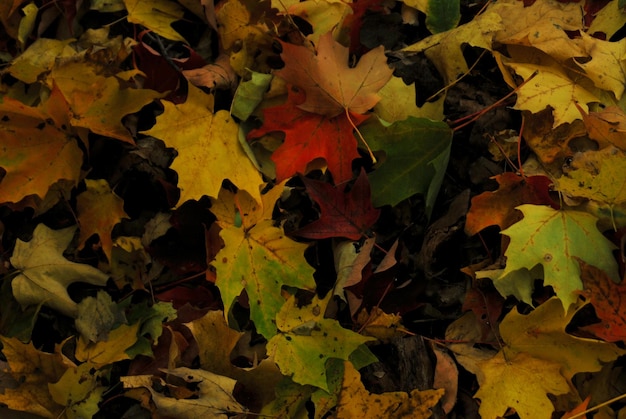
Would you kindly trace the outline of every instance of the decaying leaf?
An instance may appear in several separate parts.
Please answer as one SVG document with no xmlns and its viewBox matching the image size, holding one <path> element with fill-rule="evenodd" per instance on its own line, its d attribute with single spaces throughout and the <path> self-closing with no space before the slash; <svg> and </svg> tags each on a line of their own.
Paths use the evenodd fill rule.
<svg viewBox="0 0 626 419">
<path fill-rule="evenodd" d="M 407 419 L 411 418 L 424 419 L 431 417 L 432 413 L 431 408 L 435 406 L 444 393 L 443 389 L 421 391 L 416 389 L 410 393 L 400 392 L 373 394 L 366 390 L 360 379 L 360 375 L 350 362 L 344 362 L 344 368 L 345 372 L 337 405 L 337 418 L 343 418 L 347 419 L 356 417 L 370 419 L 388 417 Z"/>
</svg>

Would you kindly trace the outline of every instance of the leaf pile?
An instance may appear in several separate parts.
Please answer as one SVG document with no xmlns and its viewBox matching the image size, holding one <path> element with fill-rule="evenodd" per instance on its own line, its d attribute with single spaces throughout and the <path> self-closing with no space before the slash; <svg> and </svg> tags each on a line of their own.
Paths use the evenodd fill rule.
<svg viewBox="0 0 626 419">
<path fill-rule="evenodd" d="M 0 394 L 0 404 L 44 417 L 335 417 L 340 418 L 561 417 L 625 394 L 626 303 L 622 257 L 626 225 L 626 66 L 624 29 L 626 14 L 623 1 L 504 0 L 463 4 L 457 0 L 380 2 L 205 0 L 13 1 L 0 6 L 0 151 L 0 213 L 2 268 L 0 330 L 6 387 Z M 604 417 L 622 417 L 626 409 L 618 402 L 597 409 Z"/>
</svg>

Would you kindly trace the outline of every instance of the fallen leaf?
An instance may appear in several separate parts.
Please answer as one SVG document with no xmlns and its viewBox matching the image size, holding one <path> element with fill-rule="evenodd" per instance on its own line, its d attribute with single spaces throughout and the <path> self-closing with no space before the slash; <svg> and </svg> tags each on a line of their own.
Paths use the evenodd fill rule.
<svg viewBox="0 0 626 419">
<path fill-rule="evenodd" d="M 80 336 L 76 342 L 76 350 L 75 355 L 76 359 L 82 362 L 88 362 L 94 365 L 94 367 L 99 369 L 116 362 L 131 359 L 126 351 L 132 347 L 137 341 L 137 336 L 140 324 L 136 323 L 132 325 L 123 324 L 109 332 L 107 341 L 93 342 Z"/>
<path fill-rule="evenodd" d="M 514 109 L 527 110 L 533 113 L 537 113 L 549 107 L 552 108 L 553 122 L 553 128 L 565 123 L 571 123 L 575 120 L 580 118 L 580 113 L 575 104 L 579 104 L 585 111 L 589 111 L 587 104 L 601 101 L 597 96 L 572 79 L 560 68 L 555 65 L 549 66 L 513 62 L 504 60 L 505 64 L 526 81 L 533 76 L 533 80 L 517 88 L 517 100 Z"/>
<path fill-rule="evenodd" d="M 179 174 L 179 186 L 181 190 L 180 203 L 192 199 L 198 200 L 205 195 L 217 198 L 223 179 L 228 179 L 238 187 L 248 192 L 260 202 L 260 187 L 263 183 L 261 176 L 238 143 L 238 126 L 227 111 L 221 110 L 213 114 L 213 96 L 204 93 L 197 87 L 190 85 L 187 99 L 185 103 L 178 105 L 163 101 L 165 112 L 157 117 L 157 125 L 144 133 L 164 140 L 167 145 L 177 149 L 178 156 L 170 167 Z"/>
<path fill-rule="evenodd" d="M 182 19 L 184 15 L 184 11 L 178 3 L 166 0 L 123 0 L 128 14 L 127 18 L 129 22 L 141 25 L 155 32 L 159 35 L 171 40 L 176 41 L 186 42 L 185 38 L 172 28 L 171 24 Z"/>
<path fill-rule="evenodd" d="M 216 256 L 212 264 L 217 270 L 216 284 L 220 290 L 225 313 L 228 313 L 235 299 L 246 289 L 250 303 L 251 317 L 258 332 L 270 339 L 276 332 L 275 316 L 286 301 L 281 294 L 282 286 L 289 286 L 304 289 L 314 289 L 313 269 L 304 259 L 304 250 L 309 246 L 286 237 L 281 227 L 277 227 L 271 217 L 271 212 L 282 188 L 273 188 L 273 193 L 263 194 L 263 206 L 240 192 L 227 199 L 227 193 L 219 194 L 225 202 L 232 199 L 231 205 L 226 205 L 218 211 L 218 222 L 222 228 L 220 235 L 225 245 Z"/>
<path fill-rule="evenodd" d="M 76 317 L 78 313 L 78 304 L 72 300 L 67 291 L 69 285 L 76 282 L 84 282 L 104 287 L 108 279 L 108 275 L 89 265 L 71 262 L 64 257 L 63 253 L 74 237 L 76 227 L 70 227 L 60 230 L 51 230 L 43 224 L 38 224 L 34 231 L 32 239 L 28 242 L 17 240 L 13 254 L 10 259 L 11 263 L 20 272 L 12 281 L 13 293 L 18 302 L 23 305 L 43 304 L 71 317 Z"/>
<path fill-rule="evenodd" d="M 499 325 L 500 335 L 510 351 L 525 353 L 531 356 L 552 362 L 559 365 L 561 374 L 569 381 L 576 374 L 582 372 L 597 372 L 607 363 L 612 361 L 626 352 L 614 344 L 592 339 L 581 338 L 568 334 L 566 329 L 578 309 L 574 307 L 570 308 L 567 312 L 563 310 L 561 302 L 556 298 L 551 298 L 539 306 L 528 315 L 522 315 L 516 308 L 508 314 Z"/>
<path fill-rule="evenodd" d="M 127 115 L 140 111 L 145 105 L 164 95 L 152 90 L 134 88 L 121 77 L 113 76 L 107 77 L 103 75 L 107 70 L 87 61 L 69 61 L 55 65 L 48 77 L 52 83 L 56 84 L 70 106 L 72 118 L 70 122 L 75 127 L 83 127 L 94 133 L 110 137 L 135 145 L 133 138 L 127 127 L 123 123 L 123 118 Z"/>
<path fill-rule="evenodd" d="M 259 364 L 252 368 L 239 368 L 233 365 L 231 361 L 232 355 L 244 333 L 235 331 L 227 325 L 223 311 L 208 311 L 205 316 L 186 324 L 192 333 L 199 347 L 198 355 L 202 369 L 234 379 L 246 389 L 246 395 L 260 407 L 269 404 L 277 395 L 279 382 L 284 378 L 275 363 L 267 359 L 260 360 Z M 246 407 L 253 407 L 248 403 Z"/>
<path fill-rule="evenodd" d="M 201 68 L 187 70 L 183 70 L 182 73 L 193 85 L 200 87 L 206 87 L 210 89 L 233 89 L 237 84 L 237 76 L 230 65 L 230 57 L 225 54 L 221 54 L 216 58 L 214 62 L 206 65 Z"/>
<path fill-rule="evenodd" d="M 351 354 L 366 342 L 374 340 L 373 338 L 362 336 L 342 327 L 336 320 L 323 317 L 328 300 L 324 301 L 314 297 L 312 303 L 303 307 L 297 307 L 295 298 L 291 297 L 284 305 L 276 317 L 276 326 L 280 331 L 267 342 L 267 353 L 276 363 L 284 375 L 291 376 L 296 383 L 312 385 L 328 392 L 326 365 L 327 361 L 332 358 L 348 360 Z"/>
<path fill-rule="evenodd" d="M 500 14 L 489 10 L 470 21 L 454 29 L 427 37 L 416 43 L 402 49 L 403 52 L 412 53 L 424 52 L 433 63 L 445 80 L 446 84 L 452 84 L 461 75 L 468 73 L 469 69 L 463 53 L 463 45 L 467 44 L 471 46 L 491 50 L 493 41 L 496 33 L 504 28 Z"/>
<path fill-rule="evenodd" d="M 284 143 L 274 151 L 271 158 L 276 166 L 276 181 L 280 182 L 298 173 L 308 174 L 307 166 L 315 159 L 323 158 L 326 162 L 335 184 L 340 184 L 353 179 L 352 161 L 360 156 L 357 151 L 357 141 L 353 133 L 353 125 L 358 126 L 368 117 L 350 113 L 351 122 L 344 113 L 331 118 L 301 110 L 297 105 L 304 99 L 303 92 L 290 89 L 288 100 L 285 104 L 263 110 L 264 118 L 263 126 L 248 133 L 248 139 L 256 138 L 275 131 L 281 131 L 285 133 Z"/>
<path fill-rule="evenodd" d="M 110 188 L 106 180 L 101 179 L 97 180 L 85 179 L 87 189 L 77 196 L 77 204 L 78 219 L 80 226 L 79 247 L 83 248 L 86 242 L 92 235 L 96 234 L 99 236 L 103 251 L 109 261 L 111 260 L 111 254 L 113 243 L 111 236 L 114 227 L 124 218 L 129 218 L 123 209 L 124 203 Z"/>
<path fill-rule="evenodd" d="M 303 89 L 306 95 L 306 100 L 296 106 L 302 110 L 331 118 L 343 113 L 347 115 L 349 111 L 358 114 L 364 114 L 378 102 L 379 98 L 376 92 L 384 86 L 392 75 L 392 71 L 387 65 L 383 46 L 372 50 L 362 56 L 356 66 L 352 68 L 348 67 L 348 49 L 335 41 L 330 32 L 320 37 L 316 52 L 312 51 L 306 47 L 285 43 L 281 43 L 283 50 L 281 57 L 285 63 L 285 67 L 274 73 L 289 83 Z"/>
<path fill-rule="evenodd" d="M 25 344 L 14 338 L 0 337 L 3 347 L 2 352 L 8 362 L 10 375 L 20 384 L 17 388 L 5 388 L 0 395 L 0 402 L 12 409 L 33 414 L 52 419 L 56 418 L 63 414 L 64 407 L 56 403 L 48 390 L 48 384 L 56 382 L 62 377 L 66 369 L 72 365 L 59 353 L 46 353 L 35 348 L 32 343 Z"/>
<path fill-rule="evenodd" d="M 179 398 L 159 392 L 153 387 L 153 376 L 128 376 L 120 378 L 125 388 L 145 387 L 150 391 L 153 401 L 157 407 L 159 414 L 182 419 L 196 419 L 200 417 L 208 418 L 223 419 L 231 417 L 243 417 L 248 410 L 236 401 L 233 395 L 236 381 L 207 371 L 182 367 L 164 371 L 169 375 L 180 378 L 197 390 L 185 398 Z M 161 389 L 166 384 L 162 379 L 156 379 L 157 383 L 161 382 Z M 170 392 L 175 392 L 174 387 L 170 386 Z"/>
<path fill-rule="evenodd" d="M 415 84 L 406 85 L 401 77 L 392 77 L 378 93 L 381 98 L 379 102 L 374 106 L 374 111 L 378 117 L 387 122 L 391 123 L 404 120 L 410 116 L 418 118 L 427 118 L 433 120 L 444 120 L 444 96 L 433 102 L 426 102 L 420 108 L 416 104 L 416 89 Z"/>
<path fill-rule="evenodd" d="M 249 80 L 243 81 L 239 84 L 235 93 L 231 107 L 231 114 L 243 121 L 247 120 L 248 118 L 254 111 L 262 100 L 264 95 L 269 88 L 273 77 L 271 74 L 264 74 L 256 72 L 251 72 Z"/>
<path fill-rule="evenodd" d="M 477 370 L 469 370 L 477 375 L 478 383 L 480 387 L 474 396 L 481 400 L 479 411 L 481 417 L 488 418 L 503 417 L 509 408 L 513 408 L 521 419 L 551 419 L 554 408 L 548 394 L 557 395 L 569 393 L 570 389 L 568 382 L 560 373 L 560 366 L 556 363 L 533 357 L 525 353 L 514 353 L 510 355 L 502 351 L 492 358 L 484 361 L 479 361 Z"/>
<path fill-rule="evenodd" d="M 558 60 L 564 60 L 575 57 L 582 57 L 586 55 L 583 49 L 576 40 L 569 37 L 567 31 L 583 31 L 583 17 L 582 8 L 575 3 L 564 3 L 552 0 L 536 1 L 527 8 L 523 2 L 515 1 L 505 1 L 490 5 L 486 12 L 496 12 L 501 16 L 503 25 L 502 30 L 497 32 L 494 41 L 505 45 L 519 45 L 531 47 L 543 52 Z"/>
<path fill-rule="evenodd" d="M 610 145 L 620 149 L 626 152 L 626 114 L 618 106 L 610 106 L 598 112 L 591 112 L 587 113 L 577 105 L 590 138 L 597 141 L 600 149 L 602 149 Z"/>
<path fill-rule="evenodd" d="M 447 414 L 451 412 L 457 401 L 459 378 L 459 371 L 456 363 L 450 355 L 449 353 L 437 347 L 434 347 L 434 353 L 437 359 L 434 373 L 433 386 L 436 389 L 443 389 L 446 391 L 440 401 L 443 411 Z"/>
<path fill-rule="evenodd" d="M 43 199 L 52 185 L 58 180 L 63 179 L 70 181 L 74 186 L 78 181 L 83 158 L 83 154 L 69 128 L 69 108 L 58 88 L 53 88 L 49 98 L 45 103 L 37 107 L 30 107 L 10 97 L 4 97 L 0 106 L 0 145 L 4 151 L 0 160 L 0 166 L 7 172 L 0 182 L 0 203 L 17 203 L 26 197 L 33 195 Z M 37 153 L 29 152 L 36 149 Z"/>
<path fill-rule="evenodd" d="M 363 235 L 367 235 L 368 230 L 377 220 L 380 214 L 379 210 L 373 208 L 371 204 L 369 182 L 363 169 L 348 192 L 343 187 L 334 187 L 327 183 L 310 179 L 300 176 L 310 197 L 319 205 L 321 213 L 319 219 L 295 231 L 295 235 L 310 239 L 319 239 L 333 237 L 343 237 L 352 240 L 359 240 Z"/>
<path fill-rule="evenodd" d="M 617 264 L 612 252 L 614 246 L 598 230 L 596 226 L 597 218 L 585 212 L 566 210 L 558 211 L 546 206 L 530 205 L 522 205 L 517 207 L 524 215 L 523 219 L 500 233 L 510 237 L 511 241 L 505 253 L 507 260 L 506 267 L 501 276 L 503 278 L 510 273 L 522 268 L 531 269 L 538 264 L 544 265 L 544 284 L 552 287 L 566 309 L 578 299 L 575 292 L 581 290 L 580 269 L 576 257 L 605 271 L 613 278 L 617 278 Z M 590 245 L 594 252 L 589 252 Z"/>
<path fill-rule="evenodd" d="M 444 393 L 444 389 L 428 390 L 413 390 L 409 393 L 403 392 L 390 392 L 379 394 L 374 394 L 366 390 L 360 378 L 359 372 L 348 362 L 344 362 L 344 376 L 337 405 L 337 418 L 342 419 L 360 418 L 369 419 L 380 418 L 425 419 L 431 417 L 432 413 L 431 409 L 436 405 Z"/>
<path fill-rule="evenodd" d="M 626 78 L 626 40 L 622 40 L 615 42 L 604 41 L 591 36 L 587 33 L 581 31 L 582 45 L 586 54 L 592 58 L 582 62 L 574 60 L 585 72 L 587 76 L 593 81 L 596 87 L 613 92 L 617 99 L 621 98 L 625 90 Z"/>
<path fill-rule="evenodd" d="M 583 198 L 595 201 L 600 205 L 609 207 L 610 212 L 618 206 L 626 202 L 626 179 L 623 175 L 623 169 L 626 162 L 626 153 L 614 148 L 607 148 L 602 151 L 595 151 L 584 153 L 580 160 L 574 160 L 572 166 L 576 165 L 576 170 L 570 170 L 556 181 L 557 190 L 571 198 Z"/>
<path fill-rule="evenodd" d="M 616 283 L 602 270 L 581 261 L 581 273 L 584 289 L 580 292 L 594 307 L 597 316 L 602 322 L 581 328 L 590 332 L 599 338 L 609 342 L 626 341 L 626 304 L 622 301 L 622 297 L 626 295 L 626 282 Z"/>
<path fill-rule="evenodd" d="M 523 177 L 509 171 L 494 177 L 499 186 L 495 192 L 485 192 L 472 198 L 465 226 L 465 232 L 469 235 L 473 235 L 490 226 L 497 225 L 502 231 L 521 219 L 522 214 L 514 208 L 523 204 L 547 205 L 556 206 L 549 195 L 549 188 L 552 182 L 547 176 L 533 176 Z"/>
<path fill-rule="evenodd" d="M 93 364 L 87 363 L 83 363 L 73 368 L 68 368 L 60 379 L 56 382 L 52 384 L 48 384 L 48 389 L 53 400 L 61 406 L 66 408 L 65 414 L 69 417 L 91 417 L 100 411 L 99 403 L 106 388 L 100 381 L 107 379 L 105 371 L 96 371 Z"/>
<path fill-rule="evenodd" d="M 387 127 L 377 123 L 367 124 L 360 130 L 373 150 L 383 152 L 385 156 L 380 158 L 380 165 L 369 175 L 372 191 L 372 200 L 375 207 L 386 205 L 394 206 L 403 200 L 417 193 L 425 195 L 426 205 L 428 213 L 432 211 L 447 165 L 451 148 L 452 132 L 446 124 L 422 118 L 409 117 L 405 120 L 397 122 Z"/>
</svg>

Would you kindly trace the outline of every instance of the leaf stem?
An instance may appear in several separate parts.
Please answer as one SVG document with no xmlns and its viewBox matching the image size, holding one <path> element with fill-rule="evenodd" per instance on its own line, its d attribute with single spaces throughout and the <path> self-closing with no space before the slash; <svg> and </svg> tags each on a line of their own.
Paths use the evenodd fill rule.
<svg viewBox="0 0 626 419">
<path fill-rule="evenodd" d="M 574 419 L 582 417 L 588 413 L 598 410 L 603 407 L 622 399 L 626 398 L 626 393 L 620 395 L 593 407 L 582 412 L 580 412 L 574 415 L 569 417 L 569 419 Z"/>
<path fill-rule="evenodd" d="M 371 159 L 372 159 L 373 164 L 377 164 L 377 160 L 368 144 L 352 120 L 350 116 L 348 108 L 344 108 L 346 116 L 353 129 L 356 131 L 357 135 L 363 143 L 365 146 Z"/>
</svg>

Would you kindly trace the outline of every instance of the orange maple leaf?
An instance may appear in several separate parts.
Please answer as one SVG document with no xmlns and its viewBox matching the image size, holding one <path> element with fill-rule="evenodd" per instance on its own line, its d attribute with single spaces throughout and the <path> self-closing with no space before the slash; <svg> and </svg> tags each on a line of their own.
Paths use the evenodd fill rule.
<svg viewBox="0 0 626 419">
<path fill-rule="evenodd" d="M 298 46 L 282 42 L 283 51 L 281 57 L 285 63 L 285 67 L 275 73 L 288 82 L 301 88 L 306 92 L 306 100 L 297 107 L 303 110 L 331 117 L 350 111 L 354 113 L 363 114 L 373 107 L 380 99 L 376 92 L 382 88 L 392 76 L 392 71 L 387 65 L 383 47 L 379 46 L 362 56 L 354 68 L 348 67 L 349 52 L 347 48 L 333 40 L 331 32 L 320 37 L 317 53 L 303 46 Z"/>
</svg>

